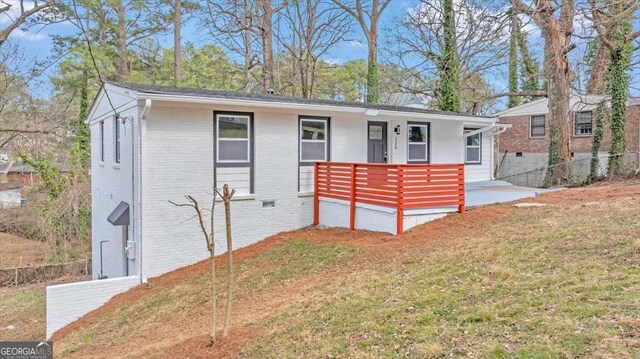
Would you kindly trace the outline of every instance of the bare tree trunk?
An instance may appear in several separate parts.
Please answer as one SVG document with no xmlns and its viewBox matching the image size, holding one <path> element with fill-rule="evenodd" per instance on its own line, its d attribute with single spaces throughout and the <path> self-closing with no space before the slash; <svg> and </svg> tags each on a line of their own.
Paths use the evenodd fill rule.
<svg viewBox="0 0 640 359">
<path fill-rule="evenodd" d="M 273 89 L 274 83 L 274 71 L 273 48 L 273 8 L 270 0 L 259 0 L 259 7 L 261 11 L 261 20 L 260 32 L 262 41 L 263 63 L 262 65 L 263 69 L 263 91 L 268 91 L 269 89 Z"/>
<path fill-rule="evenodd" d="M 546 185 L 551 185 L 561 183 L 569 177 L 570 141 L 573 121 L 571 116 L 570 107 L 571 85 L 574 76 L 569 66 L 568 54 L 575 46 L 571 42 L 573 31 L 573 22 L 575 15 L 575 8 L 573 0 L 563 0 L 559 2 L 560 12 L 558 19 L 554 14 L 554 7 L 549 0 L 538 0 L 535 4 L 535 8 L 526 4 L 520 0 L 510 0 L 515 11 L 528 15 L 533 19 L 541 30 L 545 43 L 545 74 L 547 87 L 550 131 L 548 167 L 545 180 Z"/>
<path fill-rule="evenodd" d="M 126 11 L 122 0 L 117 3 L 116 7 L 118 22 L 117 21 L 118 28 L 116 44 L 117 57 L 116 70 L 116 80 L 119 82 L 124 82 L 128 74 L 128 64 L 126 40 Z"/>
<path fill-rule="evenodd" d="M 213 187 L 212 199 L 210 223 L 210 232 L 208 244 L 210 254 L 211 264 L 211 313 L 212 317 L 210 339 L 211 337 L 211 345 L 215 342 L 216 337 L 217 317 L 217 296 L 216 285 L 215 262 L 215 243 L 214 239 L 215 225 L 214 227 L 215 220 L 214 213 L 216 201 L 216 197 L 217 193 Z"/>
<path fill-rule="evenodd" d="M 600 40 L 598 40 L 598 48 L 590 70 L 589 79 L 587 80 L 586 91 L 587 94 L 601 95 L 605 93 L 607 88 L 606 84 L 607 74 L 610 62 L 611 54 L 609 48 Z"/>
<path fill-rule="evenodd" d="M 244 26 L 243 32 L 244 54 L 244 92 L 251 92 L 251 81 L 252 83 L 251 74 L 252 61 L 251 44 L 251 18 L 248 0 L 244 0 L 243 4 Z"/>
<path fill-rule="evenodd" d="M 174 80 L 175 86 L 181 86 L 182 80 L 182 65 L 181 42 L 181 0 L 175 0 L 174 7 Z"/>
<path fill-rule="evenodd" d="M 220 194 L 224 201 L 226 226 L 227 248 L 228 272 L 228 281 L 226 305 L 223 332 L 223 338 L 228 337 L 229 333 L 233 298 L 234 276 L 233 251 L 231 225 L 231 217 L 230 206 L 231 200 L 236 190 L 229 190 L 229 187 L 226 183 L 223 187 L 223 192 Z"/>
</svg>

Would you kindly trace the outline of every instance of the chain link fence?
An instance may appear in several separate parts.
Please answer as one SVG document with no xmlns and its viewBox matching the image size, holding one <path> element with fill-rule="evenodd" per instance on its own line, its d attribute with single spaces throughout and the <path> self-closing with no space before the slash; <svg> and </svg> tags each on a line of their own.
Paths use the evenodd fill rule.
<svg viewBox="0 0 640 359">
<path fill-rule="evenodd" d="M 530 169 L 532 161 L 519 163 L 518 158 L 512 156 L 505 162 L 505 154 L 497 171 L 496 180 L 502 180 L 518 186 L 535 187 L 537 188 L 546 187 L 545 179 L 547 171 L 549 167 L 545 165 L 540 166 Z M 612 156 L 608 154 L 602 154 L 595 157 L 583 154 L 577 154 L 577 156 L 582 156 L 571 161 L 555 165 L 556 166 L 568 166 L 570 175 L 562 185 L 567 186 L 577 186 L 587 184 L 597 180 L 606 178 L 608 159 Z M 631 176 L 638 174 L 637 159 L 638 153 L 630 151 L 617 156 L 624 156 L 623 162 L 627 173 Z M 591 177 L 591 163 L 593 159 L 598 159 L 598 166 L 596 178 Z M 546 156 L 538 156 L 537 163 L 546 163 L 548 158 Z"/>
</svg>

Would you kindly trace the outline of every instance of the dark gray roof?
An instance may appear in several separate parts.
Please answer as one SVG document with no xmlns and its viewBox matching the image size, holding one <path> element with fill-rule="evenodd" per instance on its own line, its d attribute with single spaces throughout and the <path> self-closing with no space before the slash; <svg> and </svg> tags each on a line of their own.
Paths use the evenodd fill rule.
<svg viewBox="0 0 640 359">
<path fill-rule="evenodd" d="M 403 106 L 398 106 L 381 104 L 315 99 L 309 99 L 286 96 L 272 95 L 261 93 L 252 93 L 225 91 L 201 89 L 138 84 L 110 82 L 113 85 L 148 94 L 159 94 L 189 96 L 220 98 L 247 100 L 254 100 L 268 102 L 280 102 L 298 104 L 304 104 L 367 108 L 389 111 L 393 111 L 419 113 L 432 114 L 454 115 L 481 118 L 492 118 L 487 116 L 481 116 L 450 112 Z"/>
</svg>

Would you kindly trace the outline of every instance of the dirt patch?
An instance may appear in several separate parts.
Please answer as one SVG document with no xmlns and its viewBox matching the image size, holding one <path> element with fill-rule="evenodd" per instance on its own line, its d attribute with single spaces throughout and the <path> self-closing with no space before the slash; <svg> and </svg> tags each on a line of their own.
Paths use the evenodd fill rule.
<svg viewBox="0 0 640 359">
<path fill-rule="evenodd" d="M 236 357 L 239 353 L 250 341 L 258 336 L 261 331 L 257 328 L 235 328 L 231 330 L 228 338 L 221 338 L 222 333 L 218 333 L 218 338 L 213 346 L 210 343 L 210 339 L 208 335 L 203 335 L 190 338 L 173 347 L 160 358 L 171 359 L 188 358 L 192 359 L 209 358 L 215 358 L 224 359 Z"/>
<path fill-rule="evenodd" d="M 537 197 L 532 199 L 526 199 L 522 201 L 552 204 L 573 204 L 595 202 L 614 198 L 635 197 L 640 196 L 640 180 L 634 179 L 617 182 L 604 182 L 586 187 L 565 189 L 557 191 L 544 193 Z"/>
<path fill-rule="evenodd" d="M 33 265 L 45 263 L 53 256 L 53 252 L 48 244 L 5 233 L 0 233 L 0 248 L 3 248 L 0 252 L 0 268 L 8 268 Z"/>
</svg>

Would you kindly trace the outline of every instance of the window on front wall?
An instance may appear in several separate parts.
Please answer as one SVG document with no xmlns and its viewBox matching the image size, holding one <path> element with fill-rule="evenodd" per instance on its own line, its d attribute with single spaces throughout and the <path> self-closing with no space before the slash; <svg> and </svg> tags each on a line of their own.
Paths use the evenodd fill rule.
<svg viewBox="0 0 640 359">
<path fill-rule="evenodd" d="M 424 124 L 410 123 L 408 126 L 408 149 L 407 158 L 408 162 L 429 162 L 429 146 L 428 142 L 429 138 L 429 124 Z"/>
<path fill-rule="evenodd" d="M 575 114 L 574 129 L 574 136 L 587 136 L 592 134 L 592 111 L 585 111 L 583 112 L 578 112 Z"/>
<path fill-rule="evenodd" d="M 465 138 L 465 164 L 481 164 L 481 155 L 482 150 L 481 146 L 482 138 L 482 133 L 476 133 Z M 470 129 L 464 128 L 465 134 L 472 131 L 475 131 L 475 129 Z"/>
<path fill-rule="evenodd" d="M 116 117 L 115 119 L 114 117 L 114 160 L 116 164 L 120 164 L 121 154 L 121 128 L 120 130 L 121 123 L 120 118 Z"/>
<path fill-rule="evenodd" d="M 216 151 L 217 156 L 216 160 L 220 163 L 246 163 L 250 162 L 251 134 L 251 125 L 250 116 L 246 115 L 224 114 L 218 114 L 216 117 L 217 150 Z"/>
<path fill-rule="evenodd" d="M 300 120 L 299 136 L 300 142 L 300 164 L 311 164 L 318 161 L 328 161 L 329 147 L 328 148 L 329 128 L 329 122 L 328 118 L 307 118 L 301 117 Z"/>
<path fill-rule="evenodd" d="M 545 115 L 535 115 L 530 117 L 530 137 L 544 137 L 545 135 Z"/>
</svg>

